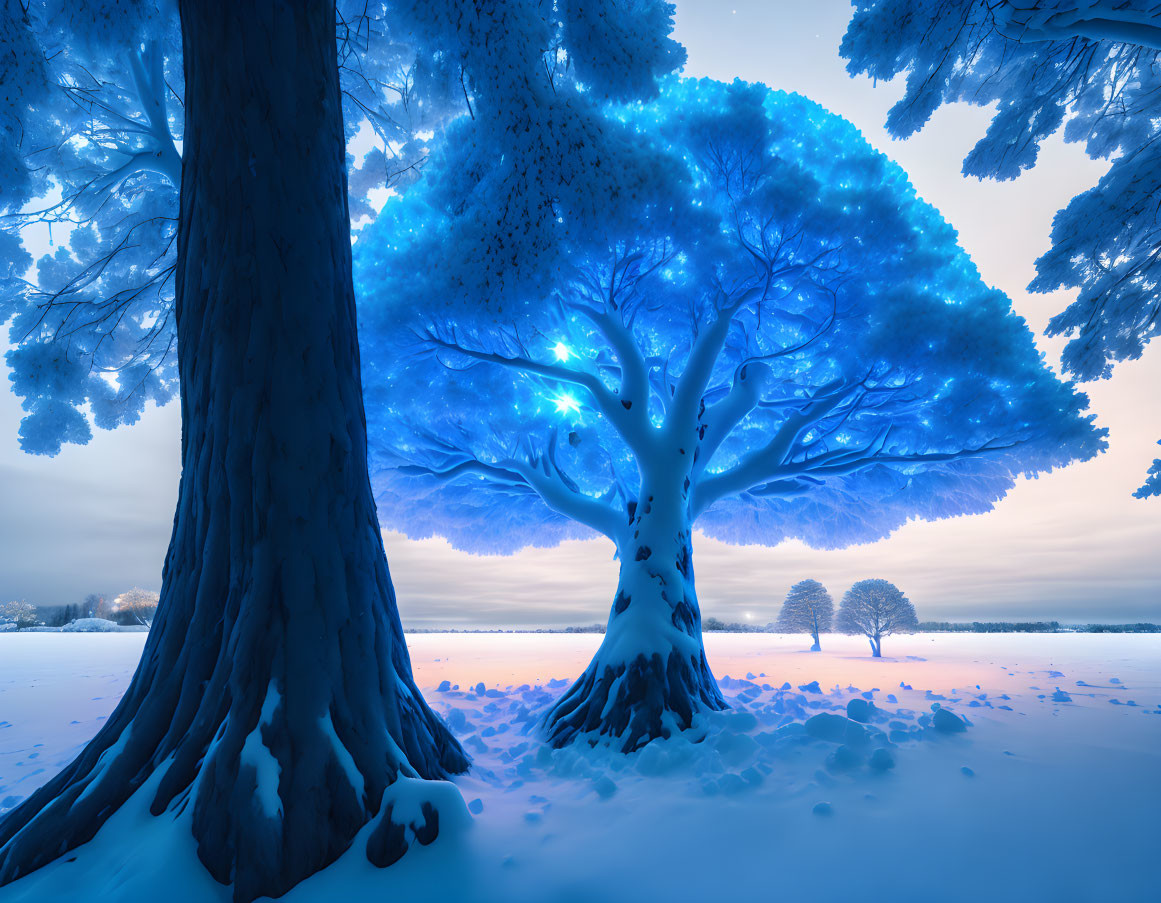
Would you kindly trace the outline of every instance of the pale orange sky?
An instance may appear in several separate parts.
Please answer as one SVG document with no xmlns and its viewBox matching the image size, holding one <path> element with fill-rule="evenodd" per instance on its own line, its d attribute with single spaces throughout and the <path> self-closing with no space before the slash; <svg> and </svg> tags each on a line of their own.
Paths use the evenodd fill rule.
<svg viewBox="0 0 1161 903">
<path fill-rule="evenodd" d="M 882 576 L 898 584 L 916 604 L 921 619 L 1161 620 L 1161 499 L 1137 500 L 1130 496 L 1161 449 L 1161 348 L 1154 342 L 1141 361 L 1119 365 L 1112 380 L 1085 386 L 1100 424 L 1112 431 L 1109 453 L 1034 481 L 1023 481 L 989 514 L 928 523 L 911 522 L 885 541 L 840 551 L 813 551 L 796 542 L 775 548 L 730 546 L 699 537 L 693 553 L 704 615 L 763 623 L 772 620 L 789 585 L 808 576 L 822 580 L 837 598 L 856 579 Z M 1087 159 L 1078 146 L 1049 141 L 1036 168 L 1013 183 L 980 182 L 960 176 L 961 160 L 986 127 L 989 111 L 964 107 L 941 108 L 924 131 L 903 143 L 891 139 L 881 127 L 902 86 L 848 78 L 836 51 L 851 8 L 845 0 L 756 0 L 731 4 L 710 0 L 678 1 L 677 37 L 689 50 L 688 75 L 757 81 L 805 94 L 856 123 L 872 143 L 904 166 L 921 194 L 952 223 L 987 281 L 1005 291 L 1036 332 L 1070 300 L 1065 293 L 1043 296 L 1025 293 L 1037 257 L 1047 249 L 1051 217 L 1070 197 L 1096 183 L 1107 165 Z M 110 433 L 98 430 L 89 447 L 67 447 L 56 459 L 26 457 L 17 450 L 18 401 L 5 387 L 0 396 L 0 600 L 20 597 L 45 605 L 76 601 L 87 592 L 116 593 L 134 585 L 157 588 L 176 498 L 180 426 L 177 404 L 147 412 L 139 424 Z M 385 540 L 403 618 L 408 626 L 544 626 L 604 622 L 615 587 L 616 566 L 609 541 L 571 542 L 550 550 L 526 550 L 512 557 L 479 557 L 457 552 L 440 540 L 413 542 L 388 531 Z M 1037 339 L 1055 366 L 1062 342 Z"/>
</svg>

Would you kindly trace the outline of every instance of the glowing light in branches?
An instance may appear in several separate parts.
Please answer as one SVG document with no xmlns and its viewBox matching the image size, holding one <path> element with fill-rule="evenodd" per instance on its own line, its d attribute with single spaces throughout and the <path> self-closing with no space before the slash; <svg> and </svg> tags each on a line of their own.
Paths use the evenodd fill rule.
<svg viewBox="0 0 1161 903">
<path fill-rule="evenodd" d="M 568 347 L 563 342 L 559 342 L 553 347 L 553 352 L 557 360 L 561 362 L 567 362 L 571 354 L 571 353 Z"/>
<path fill-rule="evenodd" d="M 553 399 L 557 412 L 562 414 L 573 413 L 579 413 L 580 409 L 580 404 L 572 395 L 565 393 Z"/>
</svg>

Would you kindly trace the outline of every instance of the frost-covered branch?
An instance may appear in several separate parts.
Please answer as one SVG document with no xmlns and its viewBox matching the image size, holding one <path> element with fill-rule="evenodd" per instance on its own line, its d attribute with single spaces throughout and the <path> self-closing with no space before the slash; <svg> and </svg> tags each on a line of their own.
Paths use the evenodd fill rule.
<svg viewBox="0 0 1161 903">
<path fill-rule="evenodd" d="M 632 414 L 631 410 L 622 405 L 621 400 L 594 374 L 569 368 L 565 366 L 537 361 L 525 356 L 511 356 L 475 349 L 444 339 L 429 331 L 424 338 L 432 345 L 474 360 L 495 365 L 576 386 L 586 391 L 598 409 L 614 427 L 630 447 L 639 453 L 648 450 L 651 440 L 647 427 L 638 415 Z"/>
<path fill-rule="evenodd" d="M 759 405 L 767 371 L 763 373 L 762 364 L 742 365 L 736 369 L 732 386 L 723 400 L 707 406 L 701 418 L 701 422 L 705 428 L 699 448 L 699 461 L 694 473 L 703 471 L 712 459 L 715 452 L 740 422 Z"/>
<path fill-rule="evenodd" d="M 695 517 L 719 499 L 746 491 L 752 487 L 773 479 L 788 459 L 791 452 L 802 435 L 852 397 L 857 387 L 837 381 L 820 390 L 799 409 L 788 414 L 770 440 L 744 457 L 732 467 L 720 473 L 704 477 L 697 482 L 693 498 Z M 710 460 L 707 456 L 704 462 L 699 462 L 704 471 Z"/>
<path fill-rule="evenodd" d="M 621 382 L 619 394 L 621 406 L 631 414 L 626 420 L 631 419 L 638 431 L 648 430 L 649 384 L 648 367 L 640 348 L 633 336 L 630 328 L 617 313 L 606 311 L 592 311 L 581 307 L 581 312 L 590 319 L 609 344 L 617 358 L 621 373 Z"/>
<path fill-rule="evenodd" d="M 740 291 L 732 300 L 723 290 L 718 294 L 716 319 L 706 328 L 698 331 L 684 370 L 678 379 L 671 403 L 673 418 L 667 418 L 667 426 L 678 431 L 694 428 L 715 368 L 722 355 L 737 317 L 755 303 L 759 305 L 771 299 L 774 286 L 784 287 L 777 297 L 784 300 L 794 296 L 805 282 L 813 283 L 816 289 L 830 298 L 832 305 L 829 315 L 805 340 L 775 350 L 745 356 L 735 369 L 735 386 L 739 381 L 736 375 L 748 364 L 776 360 L 806 349 L 828 333 L 834 324 L 837 300 L 834 285 L 818 284 L 813 281 L 831 272 L 826 260 L 838 249 L 827 245 L 803 262 L 792 257 L 777 267 L 774 263 L 787 252 L 787 241 L 783 239 L 772 249 L 763 249 L 764 274 L 760 284 Z M 748 246 L 749 254 L 759 253 L 754 247 Z M 734 400 L 735 405 L 743 404 L 742 397 Z"/>
<path fill-rule="evenodd" d="M 131 56 L 130 60 L 141 108 L 149 126 L 149 133 L 154 140 L 151 151 L 155 161 L 155 170 L 166 177 L 175 188 L 180 186 L 181 172 L 181 157 L 175 145 L 170 127 L 166 101 L 169 90 L 165 82 L 163 54 L 157 41 L 151 41 L 138 53 Z"/>
<path fill-rule="evenodd" d="M 513 458 L 491 463 L 472 458 L 438 467 L 418 465 L 404 465 L 397 468 L 400 473 L 433 477 L 441 481 L 450 481 L 465 477 L 477 476 L 494 483 L 528 490 L 542 499 L 549 508 L 566 517 L 575 520 L 617 542 L 626 520 L 619 510 L 609 504 L 613 494 L 598 498 L 584 494 L 560 470 L 551 456 L 538 456 L 524 462 Z"/>
<path fill-rule="evenodd" d="M 1021 42 L 1066 41 L 1078 38 L 1090 41 L 1107 41 L 1133 44 L 1161 52 L 1161 8 L 1137 9 L 1128 6 L 1121 0 L 1083 0 L 1079 2 L 1054 2 L 1050 0 L 1003 0 L 988 4 L 997 31 L 1007 39 Z"/>
<path fill-rule="evenodd" d="M 731 301 L 724 292 L 719 292 L 716 319 L 697 334 L 684 369 L 678 378 L 670 406 L 671 416 L 676 421 L 670 426 L 679 430 L 693 427 L 700 408 L 701 399 L 706 390 L 715 365 L 726 343 L 734 318 L 746 305 L 763 296 L 766 286 L 750 288 L 740 293 L 737 298 Z"/>
<path fill-rule="evenodd" d="M 833 449 L 799 461 L 788 461 L 771 466 L 770 461 L 748 460 L 746 465 L 709 478 L 702 483 L 695 498 L 696 510 L 700 512 L 721 498 L 744 492 L 756 497 L 798 496 L 817 486 L 827 477 L 845 476 L 876 465 L 915 465 L 941 463 L 974 458 L 1015 448 L 1020 442 L 1001 444 L 989 442 L 979 447 L 949 452 L 894 454 L 885 451 L 891 430 L 886 428 L 868 444 L 858 449 Z"/>
<path fill-rule="evenodd" d="M 817 477 L 847 475 L 868 466 L 880 464 L 916 464 L 948 462 L 973 458 L 990 453 L 1008 450 L 1017 446 L 1018 442 L 1002 444 L 988 443 L 980 447 L 944 453 L 887 454 L 883 452 L 890 431 L 885 431 L 870 447 L 851 452 L 834 451 L 821 454 L 808 460 L 792 464 L 783 468 L 778 476 L 795 476 L 804 475 Z"/>
</svg>

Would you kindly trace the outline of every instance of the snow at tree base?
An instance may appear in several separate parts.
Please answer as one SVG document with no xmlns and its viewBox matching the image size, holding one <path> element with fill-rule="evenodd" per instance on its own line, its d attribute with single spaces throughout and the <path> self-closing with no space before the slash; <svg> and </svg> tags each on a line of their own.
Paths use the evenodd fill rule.
<svg viewBox="0 0 1161 903">
<path fill-rule="evenodd" d="M 416 680 L 474 757 L 472 771 L 455 779 L 471 813 L 470 824 L 411 851 L 391 869 L 374 869 L 357 848 L 280 899 L 292 903 L 399 900 L 433 903 L 639 903 L 643 900 L 949 903 L 1081 901 L 1085 903 L 1149 903 L 1156 895 L 1157 814 L 1161 807 L 1157 749 L 1161 736 L 1161 646 L 1154 635 L 1030 634 L 923 634 L 895 637 L 881 659 L 870 658 L 864 638 L 826 634 L 822 653 L 806 653 L 798 636 L 714 633 L 705 639 L 731 711 L 699 714 L 694 731 L 652 742 L 633 755 L 580 744 L 551 749 L 540 738 L 538 720 L 595 650 L 599 636 L 524 634 L 409 635 Z M 0 637 L 0 815 L 66 763 L 102 723 L 130 678 L 143 635 L 84 636 L 32 634 Z M 159 832 L 143 806 L 122 809 L 98 838 L 59 862 L 0 891 L 2 903 L 156 903 L 228 903 L 230 894 L 200 868 L 189 832 Z"/>
<path fill-rule="evenodd" d="M 546 729 L 554 745 L 603 734 L 627 751 L 692 724 L 693 712 L 725 707 L 703 652 L 692 557 L 692 528 L 726 541 L 772 545 L 793 537 L 825 549 L 879 539 L 915 516 L 928 519 L 988 511 L 1021 474 L 1031 476 L 1095 455 L 1105 446 L 1080 393 L 1054 376 L 1006 296 L 984 284 L 947 223 L 916 195 L 902 170 L 869 146 L 852 125 L 803 98 L 752 85 L 674 80 L 651 104 L 611 107 L 600 135 L 624 163 L 614 173 L 573 170 L 569 186 L 607 209 L 584 212 L 583 230 L 561 217 L 554 270 L 528 279 L 499 262 L 447 250 L 446 235 L 464 227 L 442 188 L 459 172 L 469 195 L 480 150 L 451 127 L 428 172 L 436 184 L 391 201 L 355 243 L 373 481 L 384 521 L 414 537 L 441 535 L 469 551 L 499 553 L 598 533 L 615 543 L 621 571 L 604 642 L 590 666 L 549 715 Z"/>
<path fill-rule="evenodd" d="M 893 106 L 886 125 L 893 135 L 906 138 L 923 127 L 941 104 L 956 102 L 997 106 L 989 129 L 964 160 L 963 174 L 983 178 L 1013 179 L 1035 165 L 1043 140 L 1061 130 L 1065 141 L 1083 143 L 1088 156 L 1113 161 L 1097 186 L 1073 198 L 1053 221 L 1051 249 L 1039 259 L 1031 290 L 1079 289 L 1076 299 L 1049 323 L 1048 334 L 1071 336 L 1062 357 L 1065 370 L 1083 380 L 1109 377 L 1115 361 L 1139 359 L 1146 344 L 1161 333 L 1161 141 L 1161 4 L 1145 0 L 859 0 L 841 50 L 850 71 L 886 81 L 906 72 L 906 95 Z M 1136 496 L 1161 495 L 1161 457 Z"/>
</svg>

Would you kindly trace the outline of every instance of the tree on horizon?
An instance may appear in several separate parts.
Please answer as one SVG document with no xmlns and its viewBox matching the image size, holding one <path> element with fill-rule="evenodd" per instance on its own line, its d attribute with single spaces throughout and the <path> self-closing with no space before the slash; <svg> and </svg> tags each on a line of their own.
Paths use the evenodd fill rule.
<svg viewBox="0 0 1161 903">
<path fill-rule="evenodd" d="M 913 633 L 919 628 L 914 606 L 898 588 L 887 580 L 875 578 L 858 581 L 844 594 L 834 623 L 840 632 L 850 635 L 863 635 L 869 640 L 873 657 L 881 658 L 881 641 L 883 636 L 901 633 Z"/>
<path fill-rule="evenodd" d="M 811 651 L 821 651 L 820 632 L 830 632 L 833 615 L 833 600 L 823 585 L 816 580 L 806 579 L 793 585 L 787 595 L 775 624 L 775 630 L 784 633 L 809 633 L 813 641 Z"/>
</svg>

